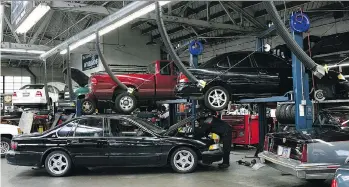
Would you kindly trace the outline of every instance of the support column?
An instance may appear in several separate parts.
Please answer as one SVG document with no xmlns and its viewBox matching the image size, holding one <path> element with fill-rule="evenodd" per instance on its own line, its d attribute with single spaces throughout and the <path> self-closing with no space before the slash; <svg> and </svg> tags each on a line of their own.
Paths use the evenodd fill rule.
<svg viewBox="0 0 349 187">
<path fill-rule="evenodd" d="M 72 86 L 71 71 L 71 59 L 69 47 L 67 49 L 68 59 L 66 65 L 67 63 L 67 78 L 69 91 L 69 95 L 70 101 L 73 101 L 74 97 L 73 99 L 73 93 L 74 95 Z"/>
<path fill-rule="evenodd" d="M 45 95 L 47 103 L 49 103 L 50 99 L 49 101 L 50 98 L 49 97 L 47 83 L 47 61 L 48 60 L 44 59 L 44 87 Z M 50 110 L 51 105 L 48 104 L 47 107 L 48 110 Z"/>
<path fill-rule="evenodd" d="M 255 157 L 258 157 L 258 153 L 262 152 L 264 145 L 264 139 L 267 132 L 267 128 L 266 111 L 266 104 L 264 103 L 259 103 L 258 106 L 258 110 L 259 128 L 259 144 L 257 148 L 255 153 Z"/>
<path fill-rule="evenodd" d="M 296 112 L 295 121 L 296 129 L 299 130 L 310 129 L 312 126 L 312 119 L 313 115 L 312 110 L 312 104 L 309 98 L 309 77 L 307 73 L 305 72 L 305 68 L 304 66 L 298 58 L 293 54 L 292 55 L 292 67 L 293 83 L 293 87 Z M 293 37 L 294 39 L 301 48 L 303 48 L 303 35 L 302 33 L 292 32 Z"/>
<path fill-rule="evenodd" d="M 190 63 L 193 68 L 197 68 L 198 66 L 198 55 L 192 55 L 191 53 L 190 58 L 191 63 L 190 61 Z M 192 105 L 191 108 L 191 114 L 192 116 L 196 116 L 196 112 L 197 100 L 191 100 Z M 193 118 L 192 123 L 192 127 L 194 133 L 195 130 L 195 118 Z"/>
</svg>

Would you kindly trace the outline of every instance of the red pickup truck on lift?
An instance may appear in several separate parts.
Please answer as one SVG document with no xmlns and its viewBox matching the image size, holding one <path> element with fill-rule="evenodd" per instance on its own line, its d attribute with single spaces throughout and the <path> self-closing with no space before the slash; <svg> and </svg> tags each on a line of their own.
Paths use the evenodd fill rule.
<svg viewBox="0 0 349 187">
<path fill-rule="evenodd" d="M 124 73 L 121 69 L 112 70 L 115 71 L 115 76 L 123 83 L 127 86 L 135 89 L 134 94 L 130 95 L 120 88 L 110 77 L 106 72 L 99 72 L 92 74 L 89 80 L 89 86 L 90 92 L 86 97 L 82 104 L 82 109 L 85 114 L 92 114 L 95 110 L 97 108 L 101 109 L 107 103 L 114 103 L 114 109 L 118 112 L 126 114 L 130 113 L 138 106 L 150 106 L 154 104 L 154 101 L 160 100 L 175 99 L 174 88 L 177 83 L 177 79 L 178 71 L 173 62 L 167 61 L 159 60 L 151 63 L 148 67 L 144 66 L 144 71 L 140 73 L 131 72 L 126 70 Z"/>
</svg>

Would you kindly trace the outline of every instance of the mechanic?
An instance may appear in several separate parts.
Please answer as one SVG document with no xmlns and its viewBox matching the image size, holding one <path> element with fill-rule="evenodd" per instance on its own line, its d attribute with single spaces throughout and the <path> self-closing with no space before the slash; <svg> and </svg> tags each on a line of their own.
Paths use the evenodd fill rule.
<svg viewBox="0 0 349 187">
<path fill-rule="evenodd" d="M 169 122 L 169 108 L 168 104 L 165 104 L 161 106 L 161 112 L 159 116 L 161 125 L 164 129 L 168 129 L 170 125 Z"/>
<path fill-rule="evenodd" d="M 230 155 L 232 140 L 232 130 L 231 126 L 219 118 L 211 115 L 207 115 L 207 116 L 199 118 L 199 126 L 194 129 L 195 136 L 199 136 L 201 137 L 210 133 L 213 133 L 218 134 L 223 144 L 223 163 L 219 164 L 220 169 L 221 168 L 228 168 L 230 165 Z"/>
</svg>

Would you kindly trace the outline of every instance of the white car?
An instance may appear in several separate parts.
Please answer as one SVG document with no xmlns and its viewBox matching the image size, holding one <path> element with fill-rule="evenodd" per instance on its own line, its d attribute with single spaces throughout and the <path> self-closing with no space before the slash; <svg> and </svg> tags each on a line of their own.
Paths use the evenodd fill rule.
<svg viewBox="0 0 349 187">
<path fill-rule="evenodd" d="M 13 93 L 12 101 L 14 106 L 23 107 L 21 106 L 27 107 L 45 105 L 43 106 L 49 105 L 51 105 L 59 100 L 59 91 L 56 87 L 49 85 L 47 87 L 48 91 L 49 101 L 47 101 L 45 93 L 44 84 L 30 84 L 24 86 L 18 90 Z"/>
<path fill-rule="evenodd" d="M 10 150 L 11 145 L 11 141 L 14 136 L 21 134 L 21 131 L 19 127 L 14 125 L 4 124 L 0 124 L 0 128 L 1 144 L 1 155 L 2 155 L 8 151 Z"/>
</svg>

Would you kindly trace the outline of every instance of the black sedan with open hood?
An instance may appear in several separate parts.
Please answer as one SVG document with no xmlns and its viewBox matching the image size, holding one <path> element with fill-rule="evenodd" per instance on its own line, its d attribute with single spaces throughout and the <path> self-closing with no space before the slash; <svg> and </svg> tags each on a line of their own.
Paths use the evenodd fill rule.
<svg viewBox="0 0 349 187">
<path fill-rule="evenodd" d="M 208 137 L 203 137 L 199 139 L 190 138 L 184 134 L 179 135 L 178 128 L 185 126 L 191 119 L 184 120 L 171 127 L 166 131 L 156 126 L 149 124 L 134 116 L 107 116 L 100 115 L 96 116 L 86 116 L 73 119 L 54 129 L 47 131 L 42 134 L 24 135 L 13 138 L 11 146 L 12 150 L 6 153 L 6 158 L 9 164 L 14 165 L 44 167 L 51 176 L 65 176 L 76 166 L 84 166 L 88 167 L 103 166 L 120 166 L 124 167 L 147 166 L 161 166 L 170 165 L 174 171 L 181 173 L 186 173 L 194 171 L 199 160 L 208 164 L 221 160 L 223 154 L 219 145 L 214 141 Z"/>
</svg>

